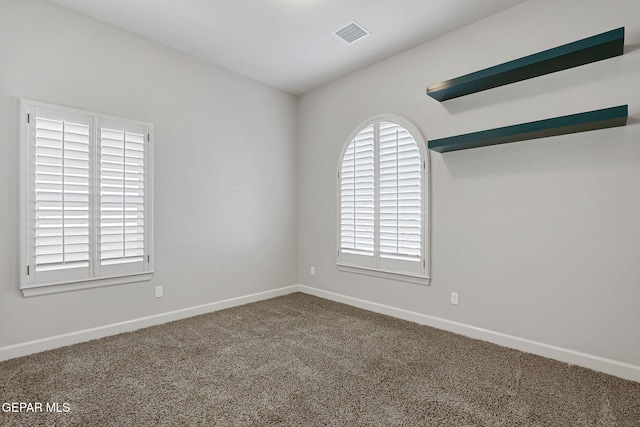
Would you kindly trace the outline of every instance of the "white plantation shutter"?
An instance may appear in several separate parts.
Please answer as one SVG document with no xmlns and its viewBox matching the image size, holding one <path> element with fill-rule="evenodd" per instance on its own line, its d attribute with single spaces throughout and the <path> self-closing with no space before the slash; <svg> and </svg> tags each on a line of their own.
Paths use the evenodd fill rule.
<svg viewBox="0 0 640 427">
<path fill-rule="evenodd" d="M 21 259 L 25 267 L 21 280 L 21 289 L 26 296 L 151 279 L 151 231 L 151 198 L 152 190 L 150 124 L 116 119 L 87 112 L 30 101 L 22 100 L 22 111 L 25 125 L 21 133 L 21 155 L 22 161 L 21 186 L 22 190 L 21 217 L 25 221 L 21 231 Z"/>
<path fill-rule="evenodd" d="M 340 164 L 339 197 L 339 219 L 340 223 L 338 257 L 339 268 L 349 271 L 360 268 L 385 274 L 397 274 L 426 279 L 427 269 L 426 239 L 427 235 L 426 178 L 426 162 L 422 157 L 421 147 L 410 130 L 394 121 L 380 118 L 368 123 L 348 144 Z M 424 283 L 417 279 L 416 283 Z"/>
<path fill-rule="evenodd" d="M 100 218 L 99 222 L 100 254 L 101 267 L 122 264 L 143 263 L 145 255 L 145 144 L 146 130 L 141 126 L 100 120 L 99 180 L 100 186 Z"/>
<path fill-rule="evenodd" d="M 379 224 L 380 234 L 380 253 L 381 257 L 413 261 L 421 261 L 421 226 L 422 222 L 421 195 L 422 169 L 419 149 L 414 139 L 406 129 L 394 123 L 380 122 L 380 164 L 379 168 L 380 220 Z"/>
<path fill-rule="evenodd" d="M 89 276 L 90 244 L 89 211 L 90 203 L 89 197 L 90 187 L 89 171 L 91 162 L 90 149 L 91 119 L 85 116 L 65 114 L 42 108 L 33 108 L 30 113 L 35 120 L 30 120 L 32 153 L 35 168 L 32 182 L 34 195 L 30 208 L 33 226 L 32 251 L 32 262 L 37 280 L 54 280 L 62 276 L 77 279 Z"/>
<path fill-rule="evenodd" d="M 375 179 L 374 164 L 374 129 L 372 124 L 359 132 L 349 145 L 344 156 L 340 175 L 341 183 L 341 247 L 344 252 L 355 254 L 374 256 L 374 183 Z"/>
</svg>

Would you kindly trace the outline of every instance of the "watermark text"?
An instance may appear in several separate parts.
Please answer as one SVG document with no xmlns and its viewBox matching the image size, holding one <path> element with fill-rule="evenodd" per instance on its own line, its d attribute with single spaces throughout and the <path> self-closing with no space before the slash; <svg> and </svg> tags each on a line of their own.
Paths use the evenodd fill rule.
<svg viewBox="0 0 640 427">
<path fill-rule="evenodd" d="M 3 402 L 1 406 L 2 412 L 9 413 L 67 413 L 71 411 L 71 407 L 70 403 L 66 402 Z"/>
</svg>

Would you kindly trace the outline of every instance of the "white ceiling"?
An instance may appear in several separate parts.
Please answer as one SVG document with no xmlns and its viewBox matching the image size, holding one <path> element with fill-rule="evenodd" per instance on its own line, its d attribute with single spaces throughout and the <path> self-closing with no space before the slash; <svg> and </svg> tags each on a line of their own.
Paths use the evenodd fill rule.
<svg viewBox="0 0 640 427">
<path fill-rule="evenodd" d="M 525 0 L 51 0 L 59 4 L 113 25 L 122 28 L 294 94 L 301 94 L 339 77 L 374 63 L 424 42 L 520 3 Z M 349 45 L 335 36 L 334 32 L 355 20 L 372 34 Z"/>
</svg>

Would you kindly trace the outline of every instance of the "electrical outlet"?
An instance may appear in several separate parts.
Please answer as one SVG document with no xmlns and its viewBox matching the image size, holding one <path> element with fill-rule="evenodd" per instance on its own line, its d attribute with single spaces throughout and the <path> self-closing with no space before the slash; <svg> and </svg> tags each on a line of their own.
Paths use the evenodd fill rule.
<svg viewBox="0 0 640 427">
<path fill-rule="evenodd" d="M 310 273 L 311 275 L 315 275 L 315 268 L 316 267 L 312 266 L 310 268 Z"/>
<path fill-rule="evenodd" d="M 458 305 L 458 293 L 454 292 L 451 292 L 451 304 L 454 305 Z"/>
<path fill-rule="evenodd" d="M 156 298 L 160 298 L 163 297 L 163 287 L 161 286 L 156 286 L 155 289 L 155 296 Z"/>
</svg>

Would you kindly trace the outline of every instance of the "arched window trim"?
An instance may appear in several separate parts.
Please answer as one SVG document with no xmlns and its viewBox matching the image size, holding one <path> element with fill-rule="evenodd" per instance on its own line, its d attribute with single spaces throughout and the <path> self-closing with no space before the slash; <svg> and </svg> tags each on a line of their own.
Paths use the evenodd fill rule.
<svg viewBox="0 0 640 427">
<path fill-rule="evenodd" d="M 419 284 L 430 285 L 431 276 L 431 160 L 429 151 L 426 147 L 426 141 L 418 127 L 409 120 L 401 116 L 393 114 L 381 114 L 369 118 L 359 124 L 346 140 L 341 150 L 337 164 L 336 201 L 337 199 L 336 226 L 337 269 L 341 271 L 368 275 Z M 377 261 L 373 265 L 355 261 L 341 251 L 342 237 L 341 233 L 342 225 L 342 217 L 341 213 L 342 205 L 341 174 L 344 158 L 350 144 L 361 131 L 371 125 L 377 126 L 381 122 L 390 122 L 400 125 L 409 132 L 416 142 L 423 167 L 422 176 L 422 217 L 423 221 L 422 232 L 422 242 L 421 255 L 423 267 L 419 273 L 380 268 Z M 377 224 L 379 217 L 379 204 L 376 203 L 375 215 Z M 376 159 L 375 178 L 376 188 L 378 184 L 378 168 Z M 374 144 L 377 158 L 379 140 L 375 139 Z M 380 260 L 377 243 L 374 259 Z M 379 238 L 377 228 L 374 233 L 376 242 Z"/>
</svg>

